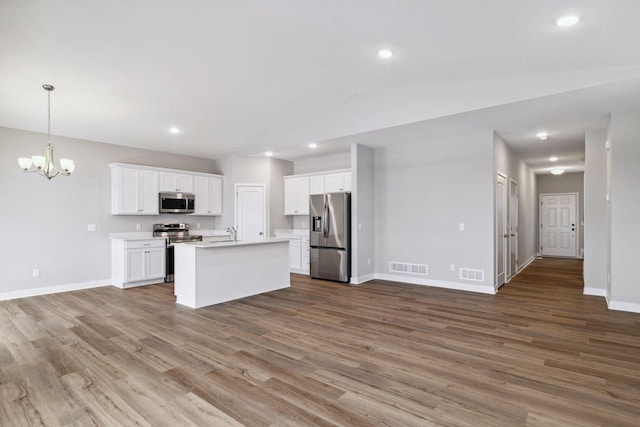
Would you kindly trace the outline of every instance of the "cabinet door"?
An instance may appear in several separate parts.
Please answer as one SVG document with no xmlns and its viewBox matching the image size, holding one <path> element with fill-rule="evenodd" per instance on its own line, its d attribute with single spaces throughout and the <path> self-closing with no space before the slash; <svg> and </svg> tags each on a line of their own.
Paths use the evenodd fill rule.
<svg viewBox="0 0 640 427">
<path fill-rule="evenodd" d="M 145 280 L 146 276 L 145 260 L 146 256 L 146 249 L 140 248 L 142 249 L 128 249 L 126 252 L 126 264 L 125 268 L 126 274 L 125 282 L 133 282 L 138 281 Z"/>
<path fill-rule="evenodd" d="M 223 211 L 223 179 L 219 177 L 213 177 L 209 179 L 209 199 L 210 213 L 213 215 L 222 215 Z"/>
<path fill-rule="evenodd" d="M 176 192 L 181 192 L 192 193 L 194 189 L 193 179 L 193 175 L 171 173 L 167 172 L 161 172 L 159 175 L 159 191 Z"/>
<path fill-rule="evenodd" d="M 194 183 L 195 204 L 194 215 L 206 215 L 210 214 L 210 210 L 209 183 L 209 179 L 205 176 L 194 176 Z"/>
<path fill-rule="evenodd" d="M 309 194 L 312 195 L 325 194 L 325 175 L 319 176 L 313 176 L 309 178 Z"/>
<path fill-rule="evenodd" d="M 139 170 L 121 168 L 118 172 L 119 185 L 114 192 L 114 197 L 118 197 L 118 208 L 117 213 L 122 214 L 140 214 L 139 202 L 140 202 Z"/>
<path fill-rule="evenodd" d="M 343 191 L 348 192 L 350 192 L 352 188 L 352 177 L 351 173 L 347 173 L 343 175 Z"/>
<path fill-rule="evenodd" d="M 144 214 L 155 215 L 159 214 L 158 203 L 159 205 L 158 176 L 158 172 L 142 170 L 139 173 L 139 191 L 140 197 L 139 208 L 139 212 Z"/>
<path fill-rule="evenodd" d="M 309 185 L 309 177 L 302 177 L 300 178 L 289 178 L 284 180 L 284 210 L 285 215 L 308 215 Z"/>
<path fill-rule="evenodd" d="M 165 257 L 166 251 L 164 247 L 159 248 L 146 249 L 146 267 L 145 271 L 146 279 L 164 278 L 165 274 Z"/>
<path fill-rule="evenodd" d="M 338 192 L 343 192 L 351 190 L 351 173 L 342 173 L 340 174 L 333 174 L 325 176 L 325 193 Z"/>
<path fill-rule="evenodd" d="M 188 193 L 193 193 L 194 187 L 194 183 L 193 176 L 181 174 L 176 174 L 176 191 Z"/>
<path fill-rule="evenodd" d="M 301 244 L 300 240 L 291 240 L 289 244 L 289 248 L 290 268 L 292 270 L 301 270 Z"/>
</svg>

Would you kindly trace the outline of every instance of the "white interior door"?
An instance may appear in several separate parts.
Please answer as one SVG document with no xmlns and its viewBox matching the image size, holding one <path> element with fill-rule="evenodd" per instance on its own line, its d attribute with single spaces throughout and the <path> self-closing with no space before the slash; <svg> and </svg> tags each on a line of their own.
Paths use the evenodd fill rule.
<svg viewBox="0 0 640 427">
<path fill-rule="evenodd" d="M 236 226 L 238 230 L 238 240 L 256 240 L 264 238 L 266 232 L 265 228 L 266 224 L 265 187 L 262 185 L 238 184 L 236 187 Z"/>
<path fill-rule="evenodd" d="M 568 193 L 566 194 L 543 194 L 540 196 L 541 206 L 541 225 L 540 232 L 541 256 L 576 257 L 577 239 L 576 225 L 577 213 L 577 193 Z"/>
<path fill-rule="evenodd" d="M 509 235 L 509 258 L 507 275 L 509 280 L 517 273 L 518 255 L 518 185 L 516 181 L 510 179 L 509 194 L 509 223 L 508 227 Z"/>
<path fill-rule="evenodd" d="M 500 174 L 497 175 L 496 196 L 496 279 L 497 287 L 502 286 L 505 282 L 505 271 L 507 263 L 508 245 L 508 238 L 509 236 L 507 226 L 507 208 L 506 177 Z"/>
</svg>

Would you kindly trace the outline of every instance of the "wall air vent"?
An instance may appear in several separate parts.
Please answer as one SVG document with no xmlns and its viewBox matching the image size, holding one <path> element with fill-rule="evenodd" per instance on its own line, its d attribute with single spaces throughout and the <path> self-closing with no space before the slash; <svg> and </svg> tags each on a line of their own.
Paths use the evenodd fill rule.
<svg viewBox="0 0 640 427">
<path fill-rule="evenodd" d="M 459 278 L 464 280 L 475 281 L 484 282 L 484 270 L 473 269 L 467 268 L 459 268 Z"/>
<path fill-rule="evenodd" d="M 420 275 L 424 275 L 424 276 L 428 275 L 428 267 L 427 265 L 407 263 L 395 262 L 389 262 L 389 271 L 392 272 L 410 274 Z"/>
</svg>

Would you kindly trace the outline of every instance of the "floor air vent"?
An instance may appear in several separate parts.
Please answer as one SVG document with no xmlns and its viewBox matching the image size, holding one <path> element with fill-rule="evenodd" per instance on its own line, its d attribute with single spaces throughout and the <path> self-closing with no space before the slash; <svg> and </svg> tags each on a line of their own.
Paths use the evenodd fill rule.
<svg viewBox="0 0 640 427">
<path fill-rule="evenodd" d="M 465 268 L 459 268 L 459 278 L 464 280 L 477 281 L 484 282 L 484 270 L 473 269 Z"/>
<path fill-rule="evenodd" d="M 411 274 L 422 275 L 428 275 L 428 265 L 406 263 L 394 262 L 389 262 L 389 271 L 391 272 Z"/>
</svg>

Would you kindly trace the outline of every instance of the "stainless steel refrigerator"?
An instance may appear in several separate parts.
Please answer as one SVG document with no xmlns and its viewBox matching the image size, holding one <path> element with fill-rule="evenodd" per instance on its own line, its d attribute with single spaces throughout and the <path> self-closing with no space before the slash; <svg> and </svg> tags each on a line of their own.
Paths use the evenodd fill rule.
<svg viewBox="0 0 640 427">
<path fill-rule="evenodd" d="M 329 193 L 320 195 L 311 195 L 309 208 L 310 216 L 310 277 L 342 282 L 349 282 L 351 273 L 351 258 L 350 254 L 351 232 L 351 193 Z"/>
</svg>

